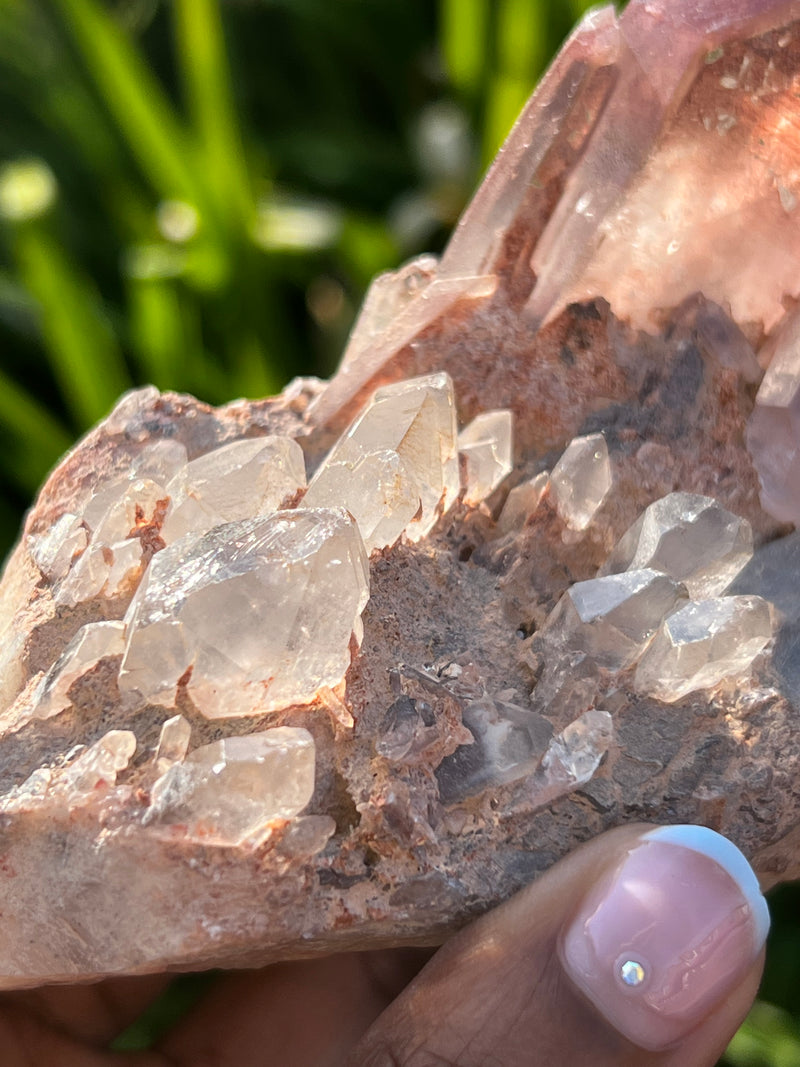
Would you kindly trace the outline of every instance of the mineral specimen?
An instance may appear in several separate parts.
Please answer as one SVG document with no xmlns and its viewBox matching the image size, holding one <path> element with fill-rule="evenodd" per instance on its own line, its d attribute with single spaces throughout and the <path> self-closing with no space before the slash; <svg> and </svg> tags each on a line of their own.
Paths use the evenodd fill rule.
<svg viewBox="0 0 800 1067">
<path fill-rule="evenodd" d="M 556 508 L 568 527 L 579 531 L 587 528 L 611 489 L 612 477 L 607 446 L 603 434 L 595 434 L 573 440 L 554 467 L 550 478 L 551 490 Z"/>
<path fill-rule="evenodd" d="M 109 417 L 67 456 L 42 489 L 0 585 L 0 891 L 3 903 L 0 988 L 157 970 L 246 965 L 367 945 L 434 943 L 538 874 L 579 840 L 626 819 L 700 821 L 734 838 L 767 883 L 800 875 L 800 612 L 798 539 L 786 526 L 800 517 L 798 392 L 800 16 L 790 0 L 631 0 L 620 17 L 608 6 L 589 13 L 557 57 L 438 261 L 427 255 L 373 283 L 333 381 L 296 381 L 279 398 L 211 407 L 149 387 L 124 397 Z"/>
<path fill-rule="evenodd" d="M 622 538 L 601 569 L 601 575 L 637 568 L 651 568 L 662 572 L 683 583 L 694 598 L 713 596 L 724 592 L 752 556 L 753 544 L 752 529 L 747 521 L 729 513 L 710 498 L 684 493 L 672 493 L 649 506 L 640 518 Z"/>
<path fill-rule="evenodd" d="M 733 596 L 705 600 L 687 605 L 667 618 L 638 666 L 635 677 L 636 688 L 665 702 L 673 702 L 696 690 L 711 688 L 730 675 L 734 676 L 748 671 L 753 661 L 770 640 L 772 633 L 769 605 L 759 596 Z"/>
<path fill-rule="evenodd" d="M 466 504 L 478 505 L 500 485 L 513 468 L 512 427 L 513 423 L 511 413 L 506 410 L 483 413 L 475 417 L 472 421 L 458 436 L 458 447 L 466 468 L 466 488 L 463 498 Z"/>
<path fill-rule="evenodd" d="M 311 735 L 302 728 L 278 727 L 241 737 L 231 737 L 197 748 L 185 759 L 174 763 L 153 785 L 148 819 L 187 826 L 193 835 L 223 845 L 238 845 L 253 834 L 266 831 L 274 819 L 290 819 L 305 808 L 313 795 L 315 778 L 314 744 Z"/>
<path fill-rule="evenodd" d="M 368 597 L 368 570 L 363 545 L 354 522 L 342 510 L 304 509 L 276 512 L 266 518 L 221 524 L 203 536 L 188 535 L 156 555 L 129 606 L 124 619 L 126 642 L 119 677 L 120 690 L 142 701 L 173 707 L 180 684 L 197 709 L 211 719 L 250 715 L 312 701 L 319 688 L 336 686 L 343 680 L 351 655 L 351 637 L 358 646 L 362 635 L 360 616 Z"/>
</svg>

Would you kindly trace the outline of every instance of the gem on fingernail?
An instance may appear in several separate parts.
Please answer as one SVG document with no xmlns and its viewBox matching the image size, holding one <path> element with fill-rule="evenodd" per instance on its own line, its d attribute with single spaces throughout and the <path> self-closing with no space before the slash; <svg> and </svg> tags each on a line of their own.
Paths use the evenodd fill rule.
<svg viewBox="0 0 800 1067">
<path fill-rule="evenodd" d="M 619 975 L 623 983 L 631 987 L 635 987 L 641 985 L 645 979 L 645 970 L 641 963 L 635 960 L 626 960 L 621 965 L 619 971 Z"/>
</svg>

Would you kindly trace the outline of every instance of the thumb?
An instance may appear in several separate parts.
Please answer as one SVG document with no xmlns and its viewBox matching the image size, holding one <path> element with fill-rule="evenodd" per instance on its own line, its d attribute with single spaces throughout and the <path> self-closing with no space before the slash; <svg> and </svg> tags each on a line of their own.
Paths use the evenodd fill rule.
<svg viewBox="0 0 800 1067">
<path fill-rule="evenodd" d="M 707 1067 L 715 1063 L 750 1007 L 760 980 L 769 915 L 756 879 L 744 856 L 726 839 L 704 827 L 644 827 L 640 825 L 611 831 L 579 849 L 505 904 L 475 922 L 440 950 L 399 998 L 377 1019 L 348 1062 L 355 1067 L 425 1067 L 442 1064 L 470 1067 L 566 1064 L 582 1067 L 659 1064 L 670 1067 Z"/>
</svg>

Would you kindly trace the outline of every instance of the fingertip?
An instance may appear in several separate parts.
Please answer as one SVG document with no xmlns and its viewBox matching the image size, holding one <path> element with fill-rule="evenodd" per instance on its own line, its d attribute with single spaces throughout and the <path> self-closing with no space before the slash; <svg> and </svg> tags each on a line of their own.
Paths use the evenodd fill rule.
<svg viewBox="0 0 800 1067">
<path fill-rule="evenodd" d="M 760 956 L 769 926 L 768 910 L 751 867 L 736 847 L 720 835 L 699 826 L 658 827 L 642 834 L 617 865 L 589 891 L 565 929 L 558 946 L 565 972 L 610 1024 L 624 1036 L 646 1050 L 663 1050 L 681 1041 L 745 979 Z"/>
</svg>

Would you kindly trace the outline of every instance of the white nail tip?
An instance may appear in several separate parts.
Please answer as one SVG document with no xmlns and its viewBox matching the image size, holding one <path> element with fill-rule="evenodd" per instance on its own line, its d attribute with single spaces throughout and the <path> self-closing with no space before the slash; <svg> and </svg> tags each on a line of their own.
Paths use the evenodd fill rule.
<svg viewBox="0 0 800 1067">
<path fill-rule="evenodd" d="M 643 839 L 675 844 L 707 856 L 725 870 L 736 883 L 750 908 L 754 925 L 754 951 L 759 952 L 765 941 L 771 924 L 767 903 L 762 894 L 754 871 L 741 851 L 728 839 L 707 827 L 683 824 L 671 826 L 661 826 L 647 832 Z"/>
</svg>

